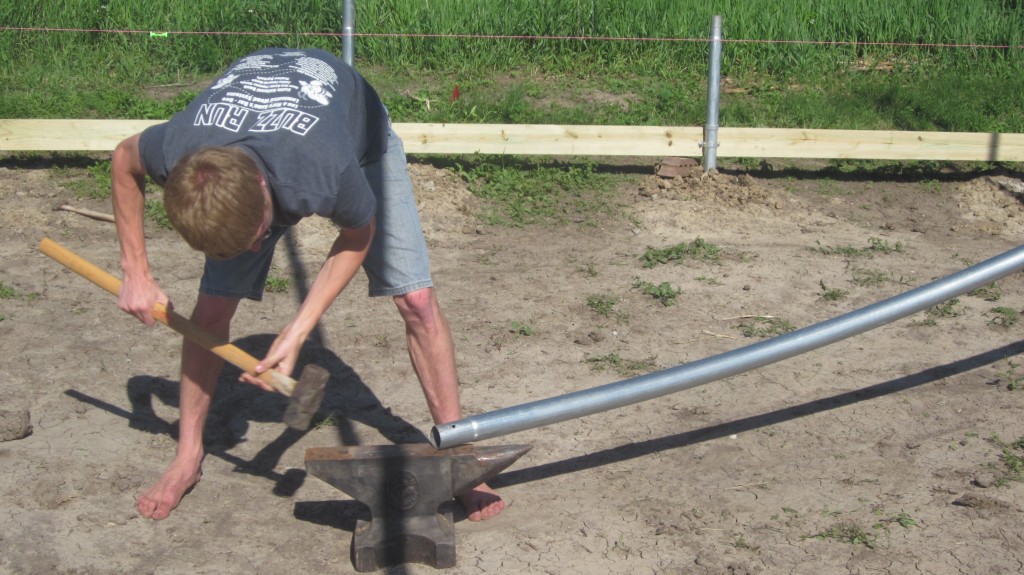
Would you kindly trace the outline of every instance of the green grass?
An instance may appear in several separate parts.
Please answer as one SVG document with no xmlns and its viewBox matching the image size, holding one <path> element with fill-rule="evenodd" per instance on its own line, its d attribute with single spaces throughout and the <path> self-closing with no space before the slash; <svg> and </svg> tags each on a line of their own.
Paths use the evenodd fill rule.
<svg viewBox="0 0 1024 575">
<path fill-rule="evenodd" d="M 634 281 L 634 288 L 638 289 L 645 295 L 651 296 L 653 298 L 664 306 L 670 306 L 676 304 L 676 297 L 681 293 L 681 289 L 672 287 L 668 281 L 657 284 L 641 280 L 639 278 Z"/>
<path fill-rule="evenodd" d="M 819 540 L 832 540 L 853 545 L 862 545 L 870 549 L 874 549 L 877 545 L 877 535 L 872 533 L 860 526 L 852 523 L 841 523 L 811 536 L 812 537 Z"/>
<path fill-rule="evenodd" d="M 999 458 L 1002 465 L 993 467 L 998 474 L 997 485 L 1006 486 L 1010 481 L 1019 482 L 1024 481 L 1024 436 L 1012 442 L 1003 441 L 998 435 L 993 434 L 988 440 L 1000 451 Z"/>
<path fill-rule="evenodd" d="M 144 203 L 144 217 L 149 221 L 164 229 L 174 229 L 167 214 L 163 202 L 157 199 L 147 199 Z"/>
<path fill-rule="evenodd" d="M 290 287 L 290 280 L 286 277 L 275 275 L 270 275 L 265 281 L 265 290 L 270 293 L 287 293 Z"/>
<path fill-rule="evenodd" d="M 985 301 L 994 302 L 1002 298 L 1002 291 L 995 281 L 991 283 L 968 292 L 968 296 L 981 298 Z"/>
<path fill-rule="evenodd" d="M 847 291 L 836 288 L 831 288 L 827 287 L 823 280 L 819 280 L 819 284 L 821 288 L 820 297 L 826 301 L 838 301 L 843 299 L 848 295 Z"/>
<path fill-rule="evenodd" d="M 374 83 L 396 122 L 636 125 L 699 125 L 704 123 L 708 49 L 705 41 L 675 41 L 707 38 L 712 15 L 723 15 L 725 32 L 721 126 L 1024 132 L 1024 99 L 1005 96 L 1024 93 L 1024 5 L 1014 0 L 790 0 L 783 11 L 774 0 L 727 0 L 711 3 L 688 0 L 574 0 L 486 2 L 482 0 L 359 2 L 356 66 Z M 155 11 L 140 0 L 112 2 L 0 1 L 0 42 L 0 118 L 120 118 L 163 119 L 182 109 L 211 78 L 239 56 L 267 45 L 322 48 L 340 54 L 341 11 L 338 3 L 303 0 L 168 2 Z M 611 192 L 618 180 L 589 163 L 473 156 L 448 160 L 485 204 L 482 220 L 497 225 L 592 223 L 624 212 Z M 69 184 L 80 197 L 102 199 L 110 190 L 102 161 L 87 169 L 88 177 Z M 675 253 L 645 253 L 649 267 L 676 258 Z M 836 174 L 865 169 L 865 162 L 845 162 Z M 820 193 L 835 194 L 835 180 L 823 179 Z M 908 164 L 896 162 L 876 169 L 906 172 Z M 948 47 L 969 44 L 1014 46 L 1006 49 Z M 165 226 L 158 208 L 147 206 L 149 217 Z"/>
<path fill-rule="evenodd" d="M 23 293 L 1 281 L 0 282 L 0 300 L 9 300 L 22 299 L 31 301 L 38 297 L 39 294 L 34 292 L 28 293 Z M 0 321 L 5 321 L 8 317 L 6 313 L 0 312 Z"/>
<path fill-rule="evenodd" d="M 600 371 L 611 370 L 624 377 L 629 377 L 649 372 L 657 367 L 653 357 L 643 360 L 635 360 L 623 358 L 615 352 L 600 356 L 588 357 L 583 361 L 591 366 L 591 370 Z"/>
<path fill-rule="evenodd" d="M 90 162 L 85 168 L 85 177 L 68 180 L 64 185 L 73 190 L 76 197 L 103 200 L 110 198 L 112 184 L 110 171 L 111 165 L 110 160 Z M 67 176 L 66 171 L 57 168 L 61 176 Z"/>
<path fill-rule="evenodd" d="M 991 325 L 1008 328 L 1016 324 L 1019 320 L 1019 312 L 1015 309 L 1003 306 L 997 306 L 999 307 L 994 307 L 989 310 L 992 316 L 988 323 Z"/>
<path fill-rule="evenodd" d="M 648 247 L 640 258 L 644 268 L 652 268 L 660 264 L 665 264 L 672 261 L 691 259 L 716 263 L 720 260 L 721 250 L 717 245 L 707 242 L 699 237 L 689 243 L 685 242 L 662 248 Z"/>
<path fill-rule="evenodd" d="M 467 182 L 470 193 L 488 201 L 483 218 L 485 222 L 498 225 L 519 226 L 534 224 L 560 224 L 572 221 L 584 222 L 601 215 L 617 215 L 620 211 L 610 192 L 611 175 L 597 173 L 593 163 L 547 162 L 497 157 L 474 157 L 455 164 L 455 172 Z"/>
<path fill-rule="evenodd" d="M 1005 383 L 1005 387 L 1010 391 L 1015 391 L 1022 388 L 1022 382 L 1024 382 L 1024 375 L 1018 372 L 1020 364 L 1008 359 L 1006 361 L 1006 368 L 998 374 L 1000 378 L 994 383 Z"/>
<path fill-rule="evenodd" d="M 536 334 L 536 329 L 524 322 L 514 321 L 511 325 L 510 331 L 514 334 L 518 336 L 530 337 Z"/>
<path fill-rule="evenodd" d="M 604 317 L 609 317 L 619 300 L 618 296 L 611 294 L 594 294 L 587 297 L 586 302 L 587 307 L 597 314 Z"/>
<path fill-rule="evenodd" d="M 887 240 L 875 237 L 869 237 L 867 247 L 858 248 L 851 246 L 824 246 L 818 241 L 814 247 L 807 248 L 811 251 L 825 255 L 838 255 L 846 257 L 872 257 L 876 255 L 886 255 L 894 253 L 905 253 L 907 248 L 901 241 L 891 245 Z"/>
<path fill-rule="evenodd" d="M 780 318 L 765 316 L 750 318 L 750 321 L 744 321 L 738 327 L 745 337 L 756 337 L 761 338 L 778 336 L 795 330 L 795 328 L 789 321 Z"/>
<path fill-rule="evenodd" d="M 0 300 L 17 299 L 21 299 L 31 301 L 35 300 L 39 295 L 38 293 L 34 292 L 23 293 L 1 281 L 0 282 Z"/>
<path fill-rule="evenodd" d="M 706 39 L 713 14 L 724 16 L 723 75 L 731 89 L 723 93 L 721 124 L 729 126 L 1024 132 L 1024 101 L 1005 95 L 1024 93 L 1024 5 L 1014 0 L 790 0 L 782 10 L 774 0 L 727 0 L 711 3 L 688 0 L 573 0 L 531 1 L 398 0 L 393 2 L 359 2 L 356 46 L 357 66 L 376 83 L 397 121 L 496 122 L 692 125 L 703 122 L 708 44 L 677 39 Z M 200 85 L 241 54 L 269 45 L 324 48 L 340 53 L 341 10 L 338 3 L 309 0 L 226 0 L 210 3 L 168 2 L 155 11 L 140 0 L 111 2 L 0 1 L 0 22 L 15 29 L 0 31 L 0 118 L 163 118 L 182 108 Z M 450 103 L 453 86 L 460 85 L 462 98 Z M 972 44 L 1013 48 L 950 47 Z"/>
<path fill-rule="evenodd" d="M 915 322 L 916 325 L 931 326 L 937 325 L 940 319 L 960 317 L 964 315 L 966 311 L 958 298 L 953 298 L 947 301 L 929 308 L 924 313 L 924 319 Z"/>
</svg>

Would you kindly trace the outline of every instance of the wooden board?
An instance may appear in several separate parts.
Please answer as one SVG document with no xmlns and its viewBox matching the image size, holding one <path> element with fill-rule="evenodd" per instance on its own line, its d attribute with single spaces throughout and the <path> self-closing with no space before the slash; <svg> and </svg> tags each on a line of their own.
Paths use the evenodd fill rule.
<svg viewBox="0 0 1024 575">
<path fill-rule="evenodd" d="M 703 130 L 699 127 L 465 124 L 395 123 L 394 128 L 410 154 L 510 154 L 519 155 L 701 157 Z M 786 158 L 983 161 L 1024 161 L 1024 134 L 1013 134 L 742 128 L 721 127 L 719 133 L 718 156 L 722 158 Z M 158 122 L 151 120 L 0 120 L 0 151 L 111 151 L 120 140 Z"/>
<path fill-rule="evenodd" d="M 17 120 L 0 120 L 0 151 L 112 151 L 121 140 L 159 122 L 154 120 L 92 120 L 72 119 L 40 120 L 31 119 Z"/>
<path fill-rule="evenodd" d="M 719 157 L 808 158 L 839 159 L 924 160 L 977 161 L 1024 161 L 1024 134 L 998 134 L 974 133 L 783 129 L 738 128 L 719 128 Z"/>
<path fill-rule="evenodd" d="M 408 124 L 396 123 L 393 128 L 403 140 L 407 153 L 464 153 L 583 156 L 595 155 L 616 156 L 701 156 L 702 127 L 652 127 L 630 126 L 456 124 Z"/>
</svg>

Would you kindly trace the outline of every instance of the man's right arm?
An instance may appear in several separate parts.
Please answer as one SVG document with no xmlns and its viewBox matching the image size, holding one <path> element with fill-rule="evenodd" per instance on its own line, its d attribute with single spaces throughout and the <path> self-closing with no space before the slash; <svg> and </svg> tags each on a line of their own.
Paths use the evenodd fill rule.
<svg viewBox="0 0 1024 575">
<path fill-rule="evenodd" d="M 144 214 L 144 189 L 146 172 L 141 160 L 139 145 L 140 133 L 123 140 L 113 152 L 111 166 L 113 207 L 120 247 L 123 279 L 118 305 L 120 309 L 135 316 L 147 325 L 153 325 L 152 309 L 155 302 L 167 304 L 168 298 L 154 280 L 151 274 L 147 255 L 143 228 Z"/>
</svg>

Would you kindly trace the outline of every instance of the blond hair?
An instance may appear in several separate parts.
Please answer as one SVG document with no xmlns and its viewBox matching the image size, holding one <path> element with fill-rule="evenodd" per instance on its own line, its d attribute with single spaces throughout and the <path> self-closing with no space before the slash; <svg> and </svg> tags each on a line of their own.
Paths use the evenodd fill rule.
<svg viewBox="0 0 1024 575">
<path fill-rule="evenodd" d="M 182 158 L 171 171 L 164 187 L 164 205 L 171 224 L 191 247 L 214 259 L 229 259 L 241 254 L 252 245 L 265 214 L 265 200 L 260 171 L 255 161 L 242 150 L 232 147 L 212 147 L 200 150 Z"/>
</svg>

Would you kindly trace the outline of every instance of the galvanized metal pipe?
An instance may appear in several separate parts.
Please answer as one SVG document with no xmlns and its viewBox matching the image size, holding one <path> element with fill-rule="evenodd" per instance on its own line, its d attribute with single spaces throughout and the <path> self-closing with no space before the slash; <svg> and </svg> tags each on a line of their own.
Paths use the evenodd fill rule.
<svg viewBox="0 0 1024 575">
<path fill-rule="evenodd" d="M 904 293 L 835 318 L 751 345 L 673 368 L 586 390 L 494 411 L 433 427 L 430 439 L 436 448 L 443 449 L 474 441 L 479 441 L 593 414 L 636 403 L 705 384 L 789 358 L 864 332 L 926 309 L 1015 272 L 1024 269 L 1024 245 L 954 274 Z"/>
<path fill-rule="evenodd" d="M 343 0 L 342 45 L 343 61 L 350 66 L 354 67 L 354 45 L 355 23 L 355 0 Z"/>
<path fill-rule="evenodd" d="M 717 162 L 720 86 L 722 42 L 722 17 L 717 15 L 712 18 L 709 65 L 706 121 L 704 129 L 704 140 L 702 144 L 704 174 L 717 168 Z"/>
</svg>

